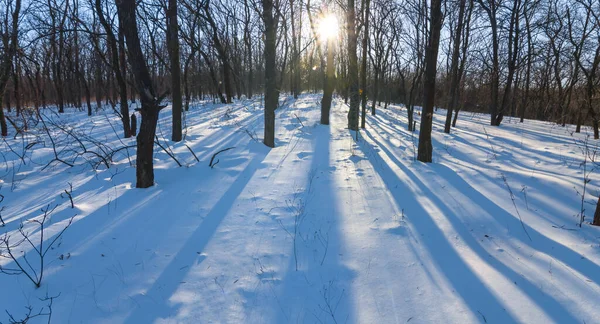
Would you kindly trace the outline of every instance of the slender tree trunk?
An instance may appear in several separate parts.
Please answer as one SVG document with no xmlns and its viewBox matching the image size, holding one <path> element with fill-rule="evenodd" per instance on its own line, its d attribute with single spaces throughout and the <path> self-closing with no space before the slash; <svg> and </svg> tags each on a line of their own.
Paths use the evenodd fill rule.
<svg viewBox="0 0 600 324">
<path fill-rule="evenodd" d="M 16 116 L 20 116 L 22 108 L 21 105 L 20 79 L 20 70 L 18 54 L 15 55 L 14 64 L 14 69 L 12 74 L 13 76 L 13 92 L 15 100 L 15 104 Z"/>
<path fill-rule="evenodd" d="M 380 69 L 377 65 L 375 68 L 374 66 L 374 82 L 372 98 L 371 113 L 374 117 L 376 114 L 376 101 L 377 103 L 379 96 L 380 98 L 379 87 L 379 73 Z"/>
<path fill-rule="evenodd" d="M 182 107 L 181 78 L 180 55 L 178 32 L 179 28 L 177 16 L 177 0 L 169 0 L 168 4 L 169 6 L 167 13 L 167 38 L 170 60 L 171 82 L 172 106 L 172 141 L 177 142 L 182 141 Z"/>
<path fill-rule="evenodd" d="M 359 130 L 359 109 L 360 99 L 358 79 L 358 69 L 357 46 L 356 21 L 355 0 L 347 0 L 347 34 L 348 61 L 349 65 L 348 70 L 348 82 L 349 88 L 350 108 L 348 112 L 348 127 L 350 130 L 357 131 Z"/>
<path fill-rule="evenodd" d="M 332 97 L 334 86 L 334 42 L 332 38 L 328 39 L 327 54 L 327 63 L 325 80 L 324 85 L 324 92 L 321 104 L 321 118 L 320 122 L 325 125 L 329 125 L 329 120 L 330 112 L 332 101 Z"/>
<path fill-rule="evenodd" d="M 277 84 L 276 71 L 276 36 L 277 22 L 273 14 L 274 7 L 273 0 L 262 0 L 263 12 L 263 18 L 265 29 L 264 59 L 265 61 L 265 92 L 264 133 L 264 137 L 263 141 L 265 145 L 272 148 L 275 147 L 275 110 L 278 104 L 278 93 L 276 88 Z"/>
<path fill-rule="evenodd" d="M 447 109 L 447 113 L 444 130 L 445 133 L 450 133 L 451 122 L 453 111 L 456 107 L 459 88 L 460 87 L 459 72 L 459 64 L 460 52 L 461 38 L 463 31 L 464 15 L 466 4 L 466 0 L 460 0 L 459 7 L 458 23 L 455 32 L 455 37 L 453 41 L 453 48 L 450 71 L 451 75 L 450 92 L 450 97 Z"/>
<path fill-rule="evenodd" d="M 362 43 L 362 48 L 361 77 L 361 108 L 362 112 L 361 117 L 361 128 L 365 129 L 366 123 L 366 117 L 367 95 L 367 60 L 369 41 L 369 32 L 370 0 L 363 0 L 363 13 L 364 29 Z"/>
</svg>

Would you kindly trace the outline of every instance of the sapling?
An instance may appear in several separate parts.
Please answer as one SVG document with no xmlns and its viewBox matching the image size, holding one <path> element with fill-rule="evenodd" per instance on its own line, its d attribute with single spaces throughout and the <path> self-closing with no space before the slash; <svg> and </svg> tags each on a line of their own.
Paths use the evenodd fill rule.
<svg viewBox="0 0 600 324">
<path fill-rule="evenodd" d="M 43 298 L 39 298 L 40 301 L 48 303 L 44 306 L 43 305 L 37 313 L 33 311 L 34 307 L 30 305 L 25 307 L 27 311 L 20 320 L 18 319 L 12 314 L 7 310 L 6 311 L 8 318 L 10 324 L 24 324 L 28 323 L 32 320 L 42 317 L 47 317 L 47 323 L 51 323 L 53 310 L 52 307 L 53 303 L 56 298 L 60 297 L 60 293 L 55 296 L 49 296 L 46 292 L 46 296 Z"/>
<path fill-rule="evenodd" d="M 73 188 L 72 183 L 68 182 L 69 188 L 64 190 L 64 194 L 69 198 L 71 206 L 71 208 L 74 208 L 74 203 L 72 194 L 73 190 Z M 61 192 L 61 197 L 63 197 L 63 195 Z"/>
<path fill-rule="evenodd" d="M 25 229 L 22 223 L 18 230 L 20 237 L 17 241 L 10 240 L 12 238 L 7 232 L 0 240 L 0 258 L 8 259 L 13 261 L 14 267 L 11 268 L 0 265 L 0 273 L 11 275 L 15 275 L 24 274 L 38 289 L 41 285 L 45 268 L 45 256 L 54 245 L 62 236 L 72 223 L 75 216 L 69 219 L 68 224 L 45 245 L 44 239 L 47 221 L 49 220 L 52 213 L 58 205 L 52 208 L 48 205 L 40 210 L 44 213 L 41 218 L 29 220 L 29 222 L 39 225 L 39 241 L 37 244 L 32 241 L 33 235 Z M 30 246 L 38 263 L 33 265 L 27 257 L 27 253 L 20 248 L 24 244 Z M 19 256 L 22 252 L 22 258 Z"/>
</svg>

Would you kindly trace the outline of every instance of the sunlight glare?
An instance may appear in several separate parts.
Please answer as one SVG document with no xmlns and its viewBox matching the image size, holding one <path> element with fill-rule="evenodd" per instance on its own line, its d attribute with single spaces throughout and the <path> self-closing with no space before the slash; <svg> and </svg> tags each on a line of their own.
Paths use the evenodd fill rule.
<svg viewBox="0 0 600 324">
<path fill-rule="evenodd" d="M 333 39 L 338 36 L 339 26 L 338 21 L 335 15 L 330 14 L 321 18 L 318 29 L 319 36 L 321 39 L 321 41 L 325 41 L 329 39 Z"/>
</svg>

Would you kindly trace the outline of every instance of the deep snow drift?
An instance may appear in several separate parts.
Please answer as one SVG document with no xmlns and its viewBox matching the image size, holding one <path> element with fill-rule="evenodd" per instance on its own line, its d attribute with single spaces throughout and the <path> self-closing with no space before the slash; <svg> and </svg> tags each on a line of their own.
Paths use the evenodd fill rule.
<svg viewBox="0 0 600 324">
<path fill-rule="evenodd" d="M 276 148 L 270 150 L 261 143 L 263 118 L 260 97 L 230 105 L 197 104 L 186 114 L 186 139 L 180 143 L 169 142 L 171 110 L 162 111 L 158 135 L 163 147 L 169 145 L 182 167 L 156 146 L 156 185 L 148 189 L 134 189 L 134 149 L 122 149 L 113 156 L 114 164 L 108 169 L 91 154 L 79 156 L 73 168 L 55 161 L 51 144 L 41 125 L 26 138 L 8 138 L 1 143 L 0 194 L 4 195 L 2 216 L 7 225 L 0 230 L 16 240 L 20 223 L 36 239 L 40 233 L 30 219 L 39 219 L 41 207 L 57 205 L 46 230 L 46 243 L 76 214 L 71 225 L 46 256 L 44 280 L 38 289 L 23 275 L 0 275 L 0 323 L 9 321 L 4 309 L 19 320 L 31 305 L 34 313 L 48 311 L 45 296 L 57 296 L 52 303 L 53 323 L 407 323 L 600 323 L 600 229 L 587 224 L 577 227 L 585 174 L 590 177 L 583 206 L 589 221 L 594 211 L 600 177 L 590 161 L 583 167 L 586 145 L 591 157 L 598 145 L 585 134 L 573 134 L 574 127 L 563 128 L 547 122 L 506 120 L 501 127 L 488 127 L 488 116 L 463 112 L 450 136 L 442 133 L 445 110 L 436 111 L 434 122 L 434 164 L 415 162 L 418 133 L 406 132 L 406 110 L 398 106 L 378 110 L 376 116 L 368 116 L 367 127 L 356 142 L 345 127 L 347 108 L 340 99 L 334 100 L 330 126 L 319 125 L 320 95 L 304 95 L 298 99 L 282 98 L 277 114 Z M 109 112 L 89 118 L 83 113 L 45 114 L 51 123 L 63 125 L 63 132 L 48 124 L 57 143 L 72 143 L 57 154 L 70 157 L 82 149 L 67 132 L 99 140 L 97 147 L 123 148 L 135 144 L 135 139 L 118 139 L 118 119 Z M 218 155 L 215 168 L 207 167 L 212 154 L 227 147 L 236 147 Z M 35 269 L 34 251 L 23 244 L 18 251 L 26 251 Z M 75 209 L 64 192 L 72 183 Z M 0 258 L 0 266 L 15 266 L 11 260 Z M 187 146 L 198 156 L 197 163 Z M 34 320 L 48 321 L 44 315 Z"/>
</svg>

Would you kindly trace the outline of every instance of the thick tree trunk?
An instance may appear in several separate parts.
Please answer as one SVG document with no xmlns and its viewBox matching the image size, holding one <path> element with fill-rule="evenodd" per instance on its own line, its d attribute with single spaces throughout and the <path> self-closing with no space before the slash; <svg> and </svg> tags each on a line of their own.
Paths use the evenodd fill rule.
<svg viewBox="0 0 600 324">
<path fill-rule="evenodd" d="M 431 30 L 425 57 L 425 70 L 423 110 L 421 120 L 417 159 L 422 162 L 432 162 L 432 145 L 431 138 L 432 124 L 437 66 L 437 60 L 439 45 L 440 33 L 442 21 L 441 4 L 441 0 L 432 0 L 431 5 Z"/>
<path fill-rule="evenodd" d="M 141 99 L 142 109 L 141 111 L 142 119 L 139 132 L 137 136 L 137 148 L 136 171 L 136 188 L 146 188 L 154 185 L 153 160 L 154 142 L 159 112 L 159 111 L 154 102 L 149 102 L 145 99 Z"/>
<path fill-rule="evenodd" d="M 599 197 L 594 215 L 593 222 L 592 220 L 592 225 L 599 226 L 600 226 L 600 197 Z"/>
<path fill-rule="evenodd" d="M 157 122 L 160 109 L 159 103 L 161 99 L 156 96 L 154 88 L 144 55 L 141 48 L 136 19 L 136 0 L 120 0 L 116 2 L 118 10 L 119 20 L 122 24 L 127 43 L 128 54 L 135 80 L 135 84 L 141 99 L 141 108 L 140 112 L 142 116 L 140 131 L 137 137 L 136 182 L 136 188 L 146 188 L 154 185 L 153 161 L 153 154 L 154 140 Z"/>
</svg>

